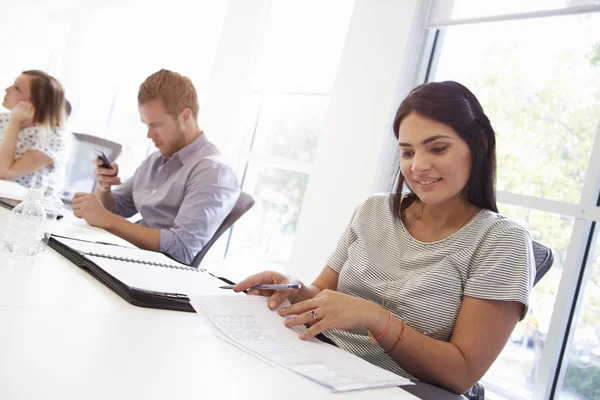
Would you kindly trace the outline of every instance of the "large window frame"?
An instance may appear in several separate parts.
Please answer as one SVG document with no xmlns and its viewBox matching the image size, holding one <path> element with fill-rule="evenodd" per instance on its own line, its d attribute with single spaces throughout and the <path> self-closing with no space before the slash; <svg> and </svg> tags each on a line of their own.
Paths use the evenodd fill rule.
<svg viewBox="0 0 600 400">
<path fill-rule="evenodd" d="M 67 98 L 71 103 L 73 111 L 70 120 L 70 127 L 74 132 L 90 134 L 105 139 L 116 140 L 113 125 L 123 122 L 123 115 L 115 115 L 116 107 L 123 96 L 123 88 L 116 84 L 107 100 L 110 105 L 94 124 L 84 118 L 80 119 L 82 93 L 80 93 L 80 64 L 81 52 L 84 47 L 90 45 L 85 41 L 89 39 L 88 31 L 90 23 L 95 17 L 95 13 L 120 12 L 118 7 L 123 6 L 128 7 L 137 0 L 97 0 L 89 2 L 56 4 L 50 1 L 45 6 L 45 14 L 50 24 L 62 21 L 68 24 L 68 32 L 62 59 L 56 62 L 57 66 L 55 75 L 63 84 L 67 91 Z M 127 160 L 127 166 L 120 164 L 122 177 L 126 179 L 133 174 L 137 165 L 155 150 L 150 141 L 143 146 L 130 146 L 135 148 L 135 152 L 127 151 L 127 143 L 123 143 L 124 149 L 121 160 L 124 164 Z M 201 110 L 206 100 L 208 81 L 194 82 L 198 95 Z M 145 127 L 140 123 L 134 134 L 143 142 L 145 139 Z M 139 117 L 136 110 L 132 115 L 126 115 L 127 119 L 137 120 Z M 99 79 L 113 79 L 109 75 Z M 135 100 L 127 95 L 128 101 Z M 145 15 L 140 13 L 140 19 Z M 89 111 L 89 106 L 84 108 Z M 193 80 L 197 76 L 191 76 Z M 141 80 L 133 85 L 141 83 Z"/>
<path fill-rule="evenodd" d="M 592 261 L 594 248 L 600 234 L 598 223 L 600 219 L 600 121 L 599 119 L 579 203 L 566 202 L 502 191 L 497 191 L 497 201 L 502 203 L 574 218 L 575 222 L 568 246 L 567 256 L 557 294 L 548 334 L 545 341 L 537 380 L 532 394 L 535 399 L 554 399 L 559 397 L 565 376 L 568 363 L 567 357 L 576 328 L 578 313 L 582 303 L 585 283 L 592 267 Z M 425 53 L 420 63 L 419 73 L 415 84 L 430 82 L 436 71 L 447 28 L 451 26 L 480 23 L 506 21 L 522 19 L 600 12 L 600 7 L 591 7 L 587 6 L 568 10 L 555 10 L 458 20 L 446 23 L 434 23 L 429 25 L 425 47 Z"/>
<path fill-rule="evenodd" d="M 226 15 L 207 87 L 197 87 L 203 98 L 206 107 L 201 107 L 199 124 L 234 167 L 243 186 L 246 182 L 247 165 L 263 168 L 273 168 L 288 172 L 296 172 L 310 176 L 312 172 L 312 162 L 300 161 L 260 153 L 243 144 L 254 141 L 257 133 L 255 123 L 254 130 L 243 127 L 248 120 L 245 109 L 253 96 L 258 98 L 261 105 L 263 97 L 272 95 L 330 97 L 331 91 L 320 92 L 280 90 L 269 85 L 256 87 L 256 77 L 252 75 L 268 25 L 268 19 L 274 0 L 228 0 Z M 134 0 L 96 0 L 91 2 L 56 4 L 49 2 L 43 11 L 49 21 L 67 21 L 68 33 L 64 53 L 58 63 L 55 75 L 68 87 L 71 82 L 77 82 L 79 75 L 77 62 L 80 51 L 86 45 L 84 32 L 94 13 L 116 5 L 128 3 Z M 218 242 L 209 258 L 215 261 L 226 258 L 231 244 L 232 229 Z M 87 132 L 105 138 L 113 115 L 112 110 L 107 110 L 108 114 L 99 119 L 97 124 L 102 130 Z M 76 128 L 78 109 L 77 98 L 69 98 L 74 107 L 71 127 Z M 153 149 L 149 144 L 136 150 L 136 157 L 147 156 Z M 251 117 L 258 121 L 260 114 L 260 106 L 258 113 Z M 113 97 L 112 108 L 116 104 Z M 124 169 L 122 173 L 131 174 Z"/>
<path fill-rule="evenodd" d="M 260 168 L 270 167 L 286 171 L 301 173 L 310 176 L 312 169 L 312 162 L 308 161 L 300 161 L 288 159 L 284 157 L 265 154 L 255 151 L 254 144 L 257 138 L 259 121 L 264 105 L 264 99 L 269 93 L 257 91 L 253 93 L 258 99 L 259 103 L 255 113 L 252 118 L 253 122 L 246 138 L 247 144 L 240 154 L 239 158 L 240 166 L 242 170 L 240 184 L 243 190 L 252 193 L 255 187 L 248 187 L 247 182 L 247 175 L 250 164 Z M 310 93 L 304 92 L 278 92 L 277 96 L 310 96 L 328 98 L 331 93 L 319 92 L 314 92 Z M 232 238 L 236 233 L 236 229 L 234 225 L 229 231 L 227 235 L 227 243 L 224 249 L 224 257 L 228 257 Z"/>
</svg>

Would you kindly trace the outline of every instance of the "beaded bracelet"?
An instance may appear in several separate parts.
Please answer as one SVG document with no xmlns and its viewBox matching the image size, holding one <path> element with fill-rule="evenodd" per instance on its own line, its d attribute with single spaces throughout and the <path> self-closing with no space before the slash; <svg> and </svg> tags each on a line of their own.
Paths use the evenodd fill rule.
<svg viewBox="0 0 600 400">
<path fill-rule="evenodd" d="M 396 346 L 402 338 L 403 336 L 405 325 L 404 321 L 402 320 L 401 319 L 402 324 L 401 331 L 396 341 L 392 347 L 387 351 L 384 353 L 387 354 L 391 353 Z"/>
</svg>

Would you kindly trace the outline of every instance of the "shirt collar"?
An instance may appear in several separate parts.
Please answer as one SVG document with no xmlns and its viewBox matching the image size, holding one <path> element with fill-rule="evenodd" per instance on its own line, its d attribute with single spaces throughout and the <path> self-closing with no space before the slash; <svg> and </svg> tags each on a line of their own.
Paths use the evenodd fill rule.
<svg viewBox="0 0 600 400">
<path fill-rule="evenodd" d="M 189 144 L 174 154 L 168 159 L 163 156 L 163 163 L 164 163 L 171 159 L 177 159 L 183 164 L 191 157 L 199 151 L 208 141 L 205 134 L 202 132 L 199 137 Z"/>
</svg>

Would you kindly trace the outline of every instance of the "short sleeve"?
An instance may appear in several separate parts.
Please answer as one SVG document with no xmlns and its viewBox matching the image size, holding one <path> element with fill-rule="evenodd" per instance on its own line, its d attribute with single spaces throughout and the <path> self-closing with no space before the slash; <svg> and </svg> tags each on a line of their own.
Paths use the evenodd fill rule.
<svg viewBox="0 0 600 400">
<path fill-rule="evenodd" d="M 495 234 L 488 234 L 475 254 L 474 260 L 465 285 L 464 295 L 480 299 L 521 302 L 525 307 L 520 319 L 523 319 L 527 313 L 529 305 L 529 300 L 535 276 L 535 263 L 531 239 L 527 231 L 520 227 L 512 227 Z"/>
<path fill-rule="evenodd" d="M 31 151 L 36 150 L 43 153 L 53 160 L 53 162 L 57 163 L 65 147 L 65 144 L 61 135 L 62 131 L 53 130 L 47 133 L 40 132 L 38 127 L 29 127 L 22 130 L 26 141 L 30 141 L 31 145 L 28 150 Z"/>
<path fill-rule="evenodd" d="M 0 112 L 0 141 L 2 141 L 9 122 L 10 120 L 10 114 L 8 113 L 4 113 Z"/>
<path fill-rule="evenodd" d="M 336 272 L 340 273 L 342 269 L 348 258 L 348 250 L 351 244 L 356 240 L 357 236 L 353 226 L 354 221 L 359 208 L 356 208 L 354 212 L 348 225 L 342 235 L 334 251 L 331 255 L 328 260 L 327 265 Z"/>
</svg>

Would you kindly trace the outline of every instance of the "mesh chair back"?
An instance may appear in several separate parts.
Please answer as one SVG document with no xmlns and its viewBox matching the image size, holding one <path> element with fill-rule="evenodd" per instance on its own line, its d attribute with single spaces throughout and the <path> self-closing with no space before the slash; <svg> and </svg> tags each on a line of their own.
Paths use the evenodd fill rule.
<svg viewBox="0 0 600 400">
<path fill-rule="evenodd" d="M 251 208 L 252 208 L 255 203 L 254 198 L 250 195 L 242 191 L 235 205 L 232 210 L 217 230 L 211 239 L 210 239 L 196 256 L 191 265 L 192 266 L 197 268 L 208 251 L 221 235 L 226 231 Z"/>
<path fill-rule="evenodd" d="M 551 249 L 537 242 L 533 241 L 533 246 L 534 258 L 536 265 L 536 275 L 534 281 L 534 286 L 539 282 L 552 266 L 554 259 L 553 253 Z M 468 400 L 485 400 L 485 391 L 483 383 L 479 382 L 471 388 L 471 390 L 463 395 Z"/>
<path fill-rule="evenodd" d="M 551 249 L 537 242 L 533 241 L 533 245 L 534 257 L 536 265 L 536 274 L 534 282 L 534 286 L 541 280 L 544 275 L 548 272 L 552 265 L 554 260 L 554 256 Z"/>
</svg>

